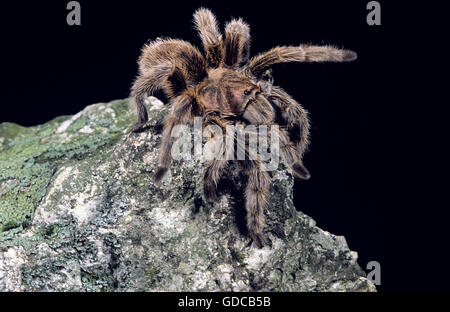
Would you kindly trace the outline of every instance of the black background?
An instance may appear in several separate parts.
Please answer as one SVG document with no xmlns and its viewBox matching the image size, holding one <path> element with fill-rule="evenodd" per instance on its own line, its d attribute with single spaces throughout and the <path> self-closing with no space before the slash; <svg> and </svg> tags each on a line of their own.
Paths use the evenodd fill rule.
<svg viewBox="0 0 450 312">
<path fill-rule="evenodd" d="M 443 15 L 445 8 L 436 4 L 421 4 L 381 1 L 382 26 L 367 26 L 367 1 L 240 1 L 80 1 L 82 26 L 67 26 L 66 21 L 66 1 L 23 1 L 1 5 L 1 109 L 0 122 L 7 121 L 29 126 L 42 123 L 60 115 L 74 114 L 90 104 L 126 97 L 137 70 L 136 62 L 142 46 L 149 39 L 164 36 L 184 39 L 201 46 L 192 24 L 192 14 L 200 5 L 213 9 L 222 25 L 232 17 L 243 17 L 251 26 L 253 55 L 277 45 L 294 45 L 302 43 L 331 44 L 358 52 L 357 62 L 341 64 L 281 64 L 274 67 L 275 83 L 283 87 L 309 111 L 312 122 L 312 146 L 304 161 L 313 176 L 309 181 L 297 181 L 295 187 L 296 207 L 316 220 L 319 227 L 338 235 L 344 235 L 351 249 L 359 253 L 359 263 L 364 270 L 370 260 L 381 262 L 381 290 L 448 290 L 449 272 L 447 249 L 449 228 L 445 213 L 450 207 L 448 198 L 449 182 L 448 149 L 449 145 L 448 116 L 449 76 L 444 67 L 449 53 L 445 45 L 448 38 Z"/>
</svg>

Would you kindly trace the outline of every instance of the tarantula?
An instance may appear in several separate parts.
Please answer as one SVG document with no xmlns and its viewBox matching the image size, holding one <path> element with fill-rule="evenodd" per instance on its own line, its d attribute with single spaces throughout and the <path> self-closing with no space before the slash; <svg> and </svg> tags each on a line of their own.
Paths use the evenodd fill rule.
<svg viewBox="0 0 450 312">
<path fill-rule="evenodd" d="M 296 178 L 309 179 L 310 174 L 303 164 L 302 157 L 309 143 L 309 121 L 307 111 L 281 88 L 273 84 L 270 66 L 278 63 L 289 62 L 344 62 L 356 60 L 356 53 L 349 50 L 343 50 L 328 46 L 301 45 L 297 46 L 279 46 L 249 59 L 250 43 L 250 27 L 241 19 L 234 19 L 226 24 L 224 38 L 220 32 L 216 19 L 211 11 L 201 7 L 194 13 L 194 22 L 202 42 L 205 55 L 187 41 L 172 39 L 157 39 L 144 46 L 139 61 L 139 74 L 131 89 L 131 103 L 137 113 L 137 121 L 131 130 L 136 131 L 141 130 L 149 118 L 143 102 L 147 95 L 161 88 L 170 100 L 172 108 L 165 122 L 160 150 L 159 163 L 153 178 L 157 183 L 165 174 L 172 160 L 171 151 L 174 141 L 170 134 L 177 124 L 192 124 L 194 117 L 203 117 L 203 126 L 214 123 L 225 131 L 226 125 L 239 123 L 243 124 L 266 125 L 279 124 L 280 154 Z M 267 204 L 270 179 L 269 173 L 261 169 L 261 162 L 257 159 L 246 159 L 237 161 L 248 177 L 245 193 L 248 231 L 251 238 L 260 248 L 266 243 L 262 231 L 264 220 L 264 210 Z M 228 160 L 214 159 L 208 163 L 204 176 L 204 195 L 207 200 L 214 200 L 219 179 Z"/>
</svg>

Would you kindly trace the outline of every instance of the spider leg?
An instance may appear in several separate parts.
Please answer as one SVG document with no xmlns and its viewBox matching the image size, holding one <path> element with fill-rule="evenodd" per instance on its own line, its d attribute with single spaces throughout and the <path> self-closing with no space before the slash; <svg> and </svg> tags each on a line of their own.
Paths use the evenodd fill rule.
<svg viewBox="0 0 450 312">
<path fill-rule="evenodd" d="M 297 102 L 285 92 L 282 88 L 273 86 L 270 98 L 272 102 L 278 104 L 281 112 L 281 116 L 286 125 L 288 134 L 285 130 L 280 130 L 281 150 L 286 162 L 293 170 L 295 177 L 303 179 L 309 179 L 310 175 L 308 171 L 304 166 L 302 162 L 303 155 L 309 144 L 310 124 L 307 111 Z"/>
<path fill-rule="evenodd" d="M 264 210 L 267 205 L 267 198 L 269 193 L 270 177 L 268 173 L 263 170 L 261 161 L 258 158 L 245 144 L 245 140 L 239 140 L 235 131 L 231 132 L 225 132 L 226 137 L 233 139 L 226 143 L 233 142 L 233 154 L 234 152 L 234 142 L 244 151 L 245 155 L 244 159 L 238 160 L 238 162 L 248 178 L 245 193 L 247 217 L 247 227 L 251 238 L 261 249 L 265 244 L 265 240 L 262 231 L 264 223 Z M 220 159 L 214 159 L 209 163 L 205 172 L 204 185 L 204 191 L 206 199 L 214 199 L 218 180 L 219 180 L 221 173 L 227 162 L 224 156 Z M 230 123 L 218 117 L 211 117 L 207 116 L 205 119 L 205 124 L 212 123 L 216 124 L 224 131 L 226 131 L 226 126 Z M 228 146 L 222 150 L 221 156 L 226 155 Z M 219 138 L 213 138 L 210 140 L 218 139 L 223 140 L 223 137 Z"/>
<path fill-rule="evenodd" d="M 225 50 L 225 58 L 224 63 L 229 66 L 233 67 L 237 66 L 242 63 L 246 63 L 248 61 L 250 48 L 250 29 L 248 24 L 241 19 L 234 19 L 226 25 L 225 30 L 225 38 L 224 42 Z"/>
<path fill-rule="evenodd" d="M 139 131 L 148 120 L 148 115 L 144 105 L 144 101 L 148 94 L 152 94 L 156 89 L 163 89 L 171 98 L 181 94 L 186 88 L 186 82 L 182 73 L 178 67 L 173 68 L 173 66 L 169 63 L 162 63 L 161 65 L 155 66 L 144 74 L 141 74 L 136 80 L 132 86 L 130 104 L 136 113 L 137 119 L 137 123 L 133 126 L 132 131 Z"/>
<path fill-rule="evenodd" d="M 172 160 L 171 150 L 175 140 L 172 136 L 172 131 L 176 125 L 189 124 L 193 122 L 193 116 L 192 112 L 195 111 L 195 100 L 189 95 L 184 94 L 172 100 L 173 107 L 166 119 L 162 136 L 162 140 L 157 168 L 154 175 L 154 181 L 159 182 L 168 170 Z"/>
<path fill-rule="evenodd" d="M 287 131 L 280 128 L 276 134 L 279 139 L 281 155 L 285 162 L 292 170 L 295 177 L 303 179 L 310 179 L 310 174 L 303 164 L 302 159 L 303 154 L 309 143 L 309 120 L 306 111 L 280 88 L 274 87 L 272 102 L 276 99 L 279 107 L 281 108 L 281 114 L 283 119 L 287 125 Z M 275 117 L 275 112 L 271 103 L 264 96 L 259 96 L 256 101 L 250 103 L 247 107 L 243 115 L 244 118 L 253 125 L 264 125 L 273 124 Z M 272 128 L 272 131 L 277 131 L 276 128 Z"/>
<path fill-rule="evenodd" d="M 297 47 L 287 46 L 275 47 L 268 51 L 260 54 L 252 58 L 249 62 L 247 67 L 253 75 L 258 76 L 268 67 L 274 64 L 288 62 L 346 62 L 355 60 L 357 58 L 357 54 L 350 50 L 345 50 L 339 49 L 329 46 L 319 46 L 301 45 Z"/>
<path fill-rule="evenodd" d="M 274 86 L 272 89 L 271 100 L 275 99 L 278 103 L 281 111 L 281 115 L 289 130 L 292 141 L 296 144 L 301 159 L 309 144 L 310 124 L 308 113 L 303 107 L 281 88 Z"/>
<path fill-rule="evenodd" d="M 135 81 L 131 89 L 130 102 L 130 106 L 136 112 L 137 121 L 133 127 L 131 131 L 137 131 L 142 128 L 148 119 L 148 115 L 146 109 L 144 105 L 144 101 L 147 95 L 152 92 L 156 89 L 160 89 L 164 86 L 164 82 L 167 77 L 170 73 L 172 69 L 172 65 L 169 63 L 164 63 L 154 67 L 146 73 L 139 76 Z"/>
<path fill-rule="evenodd" d="M 209 162 L 206 169 L 204 176 L 204 192 L 205 198 L 209 201 L 213 201 L 217 198 L 216 193 L 217 185 L 223 170 L 227 164 L 227 160 L 223 159 L 217 159 Z"/>
<path fill-rule="evenodd" d="M 241 116 L 249 123 L 253 125 L 257 125 L 272 124 L 275 119 L 275 112 L 273 106 L 266 97 L 261 94 L 256 94 L 255 100 L 250 102 L 247 106 Z"/>
<path fill-rule="evenodd" d="M 194 14 L 194 23 L 198 31 L 206 53 L 206 59 L 209 67 L 213 68 L 217 68 L 222 64 L 224 57 L 225 52 L 224 50 L 222 36 L 218 28 L 218 24 L 216 18 L 213 13 L 209 10 L 204 8 L 199 8 Z"/>
<path fill-rule="evenodd" d="M 205 117 L 204 122 L 205 128 L 211 124 L 218 126 L 222 130 L 222 134 L 226 136 L 211 138 L 210 141 L 215 140 L 222 140 L 221 144 L 223 148 L 220 155 L 214 159 L 210 160 L 207 164 L 204 176 L 204 195 L 207 200 L 212 201 L 216 199 L 216 193 L 217 185 L 220 179 L 223 169 L 226 167 L 227 163 L 226 155 L 228 146 L 227 147 L 227 142 L 234 142 L 235 133 L 228 133 L 226 127 L 232 123 L 212 114 Z M 228 135 L 232 140 L 227 140 Z"/>
<path fill-rule="evenodd" d="M 137 117 L 137 121 L 131 130 L 135 131 L 139 131 L 145 124 L 148 118 L 147 112 L 144 105 L 144 101 L 147 95 L 158 89 L 162 89 L 170 99 L 180 95 L 186 89 L 188 84 L 193 84 L 203 79 L 206 74 L 206 65 L 203 57 L 199 51 L 189 43 L 181 40 L 167 39 L 158 39 L 144 46 L 139 61 L 140 74 L 131 88 L 130 103 L 131 108 L 136 112 Z"/>
<path fill-rule="evenodd" d="M 240 138 L 235 134 L 237 149 L 242 149 L 245 153 L 244 159 L 240 159 L 239 156 L 237 161 L 247 177 L 247 183 L 245 191 L 245 205 L 247 213 L 247 228 L 250 236 L 259 248 L 263 247 L 266 243 L 262 230 L 264 225 L 264 211 L 268 204 L 267 199 L 269 195 L 270 177 L 267 171 L 263 170 L 263 164 L 257 154 L 257 151 L 252 149 L 249 145 L 246 144 L 246 139 Z"/>
<path fill-rule="evenodd" d="M 247 226 L 250 236 L 260 249 L 266 244 L 262 231 L 264 224 L 264 210 L 267 205 L 267 198 L 269 194 L 269 189 L 270 177 L 268 173 L 262 170 L 262 165 L 259 160 L 246 159 L 239 161 L 248 178 L 245 193 L 247 217 Z"/>
<path fill-rule="evenodd" d="M 298 178 L 306 180 L 310 178 L 310 174 L 308 170 L 304 166 L 298 150 L 298 147 L 290 140 L 288 132 L 284 129 L 279 129 L 278 134 L 280 142 L 280 152 L 281 156 L 286 164 L 290 167 L 294 176 Z"/>
<path fill-rule="evenodd" d="M 183 40 L 173 39 L 161 39 L 159 38 L 150 42 L 143 47 L 141 55 L 138 61 L 140 73 L 144 73 L 163 63 L 170 63 L 175 67 L 179 68 L 187 83 L 188 84 L 194 84 L 202 80 L 206 75 L 206 64 L 203 56 L 199 50 L 190 43 Z"/>
</svg>

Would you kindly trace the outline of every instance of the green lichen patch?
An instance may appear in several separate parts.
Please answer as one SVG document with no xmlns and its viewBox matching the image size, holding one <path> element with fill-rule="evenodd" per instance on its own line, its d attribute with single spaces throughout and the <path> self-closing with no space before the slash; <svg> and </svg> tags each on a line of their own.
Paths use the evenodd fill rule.
<svg viewBox="0 0 450 312">
<path fill-rule="evenodd" d="M 10 142 L 21 137 L 24 137 L 30 134 L 33 130 L 29 128 L 21 126 L 17 124 L 13 123 L 6 122 L 0 124 L 0 151 L 4 149 L 6 149 Z"/>
<path fill-rule="evenodd" d="M 131 116 L 127 109 L 128 100 L 119 100 L 106 104 L 96 104 L 95 110 L 90 107 L 76 115 L 58 117 L 45 124 L 33 127 L 24 127 L 11 123 L 0 123 L 0 232 L 6 231 L 19 226 L 27 227 L 31 222 L 35 208 L 45 194 L 54 172 L 59 165 L 72 159 L 82 159 L 101 152 L 102 148 L 109 146 L 115 142 L 131 122 Z"/>
</svg>

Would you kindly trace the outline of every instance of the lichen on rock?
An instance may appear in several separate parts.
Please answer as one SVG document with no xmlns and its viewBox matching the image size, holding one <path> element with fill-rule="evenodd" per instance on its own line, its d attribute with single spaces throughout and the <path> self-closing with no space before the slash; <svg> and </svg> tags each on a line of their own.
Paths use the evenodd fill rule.
<svg viewBox="0 0 450 312">
<path fill-rule="evenodd" d="M 92 105 L 75 115 L 59 117 L 43 125 L 28 128 L 10 123 L 0 124 L 0 291 L 273 291 L 375 291 L 374 285 L 367 279 L 357 263 L 357 253 L 350 251 L 344 238 L 319 229 L 312 218 L 295 209 L 292 198 L 293 179 L 288 171 L 282 168 L 272 174 L 271 201 L 266 213 L 265 234 L 272 243 L 261 249 L 253 245 L 246 234 L 242 190 L 242 179 L 230 165 L 219 187 L 219 197 L 216 203 L 205 202 L 202 192 L 203 165 L 198 160 L 176 161 L 160 184 L 152 183 L 152 174 L 157 160 L 163 119 L 169 108 L 151 96 L 147 102 L 150 118 L 146 130 L 140 133 L 130 133 L 132 118 L 128 110 L 128 99 Z"/>
</svg>

